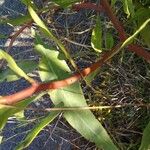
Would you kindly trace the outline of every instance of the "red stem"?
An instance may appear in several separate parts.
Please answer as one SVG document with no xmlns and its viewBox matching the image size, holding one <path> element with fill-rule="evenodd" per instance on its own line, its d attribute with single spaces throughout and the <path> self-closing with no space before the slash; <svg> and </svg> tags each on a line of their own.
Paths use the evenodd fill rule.
<svg viewBox="0 0 150 150">
<path fill-rule="evenodd" d="M 11 40 L 8 47 L 6 51 L 8 52 L 13 45 L 13 44 L 16 39 L 26 28 L 31 26 L 33 22 L 34 21 L 31 21 L 27 23 L 22 26 L 14 35 L 10 36 Z"/>
<path fill-rule="evenodd" d="M 101 4 L 104 9 L 103 9 L 107 14 L 110 19 L 114 25 L 115 29 L 117 30 L 121 41 L 123 41 L 127 39 L 127 37 L 124 29 L 122 25 L 114 14 L 111 7 L 110 7 L 108 2 L 106 1 L 108 0 L 101 0 Z"/>
<path fill-rule="evenodd" d="M 56 89 L 67 86 L 74 83 L 80 79 L 82 75 L 84 77 L 88 75 L 94 71 L 99 67 L 100 67 L 111 57 L 114 52 L 118 47 L 117 45 L 114 49 L 109 52 L 105 53 L 102 58 L 97 62 L 91 65 L 91 66 L 84 69 L 79 73 L 77 73 L 68 78 L 63 80 L 45 83 L 35 83 L 31 86 L 21 91 L 11 95 L 0 98 L 0 104 L 2 104 L 11 105 L 24 99 L 36 93 L 50 89 Z M 122 41 L 126 40 L 127 38 L 125 31 L 123 27 L 120 23 L 116 16 L 114 15 L 112 10 L 107 1 L 105 0 L 101 0 L 102 6 L 97 6 L 94 4 L 90 3 L 86 3 L 75 5 L 73 8 L 77 10 L 84 8 L 88 9 L 92 9 L 98 11 L 105 10 L 114 25 L 114 27 L 118 30 L 120 39 Z M 149 62 L 150 62 L 150 53 L 146 51 L 141 47 L 140 46 L 131 44 L 131 45 L 128 46 L 129 49 L 134 52 L 138 55 L 143 57 L 144 58 Z"/>
<path fill-rule="evenodd" d="M 88 2 L 86 5 L 86 3 L 74 5 L 73 7 L 75 10 L 86 9 L 91 9 L 99 12 L 101 11 L 105 11 L 112 22 L 116 30 L 118 31 L 119 37 L 122 42 L 126 40 L 127 38 L 127 36 L 123 26 L 118 19 L 114 14 L 112 9 L 109 4 L 107 0 L 101 0 L 101 5 L 98 6 L 93 3 Z M 131 45 L 128 46 L 128 49 L 133 52 L 134 52 L 139 56 L 143 57 L 147 62 L 150 62 L 150 54 L 149 52 L 144 50 L 145 49 L 140 46 L 136 44 L 136 45 L 131 44 Z"/>
<path fill-rule="evenodd" d="M 94 10 L 98 12 L 104 11 L 103 7 L 101 5 L 97 5 L 94 3 L 88 2 L 84 2 L 86 3 L 82 3 L 73 5 L 72 9 L 76 11 L 78 11 L 82 9 L 87 9 Z"/>
<path fill-rule="evenodd" d="M 112 53 L 118 49 L 119 45 L 117 45 L 110 51 L 104 54 L 102 58 L 100 60 L 93 64 L 89 67 L 86 68 L 81 71 L 79 72 L 81 73 L 76 73 L 70 77 L 59 81 L 55 81 L 46 83 L 35 83 L 29 87 L 21 91 L 11 95 L 0 98 L 0 104 L 11 105 L 17 102 L 21 101 L 26 98 L 36 93 L 38 93 L 42 91 L 49 90 L 47 89 L 52 90 L 64 87 L 72 84 L 79 80 L 82 77 L 80 76 L 84 77 L 88 75 L 94 71 L 98 68 L 102 66 L 110 57 L 111 59 Z"/>
<path fill-rule="evenodd" d="M 125 31 L 122 25 L 117 18 L 113 13 L 113 12 L 107 0 L 101 0 L 101 3 L 103 7 L 110 19 L 114 25 L 114 26 L 118 32 L 119 34 L 119 36 L 121 41 L 125 41 L 127 38 L 126 32 Z M 137 45 L 133 44 L 132 44 L 128 46 L 129 50 L 136 53 L 138 56 L 142 56 L 147 62 L 150 62 L 150 54 L 149 52 L 144 50 L 145 49 L 140 46 L 136 44 Z"/>
<path fill-rule="evenodd" d="M 7 54 L 8 53 L 13 45 L 13 44 L 18 36 L 28 27 L 30 27 L 32 25 L 33 21 L 31 21 L 25 24 L 17 31 L 15 32 L 17 33 L 12 34 L 14 35 L 9 36 L 10 40 L 10 42 L 7 49 L 6 50 Z M 4 61 L 1 61 L 0 66 L 1 69 L 4 63 Z"/>
</svg>

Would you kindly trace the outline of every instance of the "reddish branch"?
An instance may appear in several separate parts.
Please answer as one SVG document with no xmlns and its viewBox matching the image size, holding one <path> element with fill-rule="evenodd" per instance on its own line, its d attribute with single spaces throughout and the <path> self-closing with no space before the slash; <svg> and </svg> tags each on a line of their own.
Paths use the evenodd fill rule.
<svg viewBox="0 0 150 150">
<path fill-rule="evenodd" d="M 38 93 L 42 91 L 49 90 L 47 89 L 52 90 L 67 86 L 72 84 L 79 80 L 82 77 L 84 77 L 88 75 L 94 71 L 98 68 L 102 66 L 107 60 L 111 58 L 112 54 L 114 54 L 119 47 L 119 45 L 117 45 L 110 51 L 104 54 L 102 58 L 100 60 L 93 64 L 91 66 L 84 69 L 78 73 L 77 73 L 66 79 L 65 79 L 58 81 L 51 82 L 45 83 L 35 83 L 31 86 L 21 91 L 11 95 L 0 98 L 0 104 L 11 105 L 24 99 L 36 93 Z"/>
<path fill-rule="evenodd" d="M 32 25 L 33 21 L 31 21 L 25 24 L 17 31 L 15 32 L 17 33 L 12 34 L 14 35 L 9 36 L 10 40 L 10 42 L 7 49 L 6 50 L 7 54 L 11 48 L 13 45 L 13 44 L 18 36 L 28 27 L 30 27 Z M 0 69 L 3 65 L 4 61 L 2 61 L 0 65 Z"/>
<path fill-rule="evenodd" d="M 118 30 L 119 36 L 121 41 L 125 41 L 127 38 L 126 32 L 125 31 L 123 27 L 115 15 L 114 15 L 112 10 L 107 0 L 101 0 L 101 3 L 103 7 L 110 19 L 114 25 L 114 27 Z M 138 56 L 142 56 L 147 62 L 150 62 L 150 53 L 146 51 L 140 46 L 131 44 L 131 45 L 128 46 L 129 50 L 136 53 Z"/>
<path fill-rule="evenodd" d="M 104 9 L 101 5 L 97 5 L 94 3 L 88 2 L 84 2 L 86 3 L 82 3 L 74 5 L 73 5 L 72 9 L 78 11 L 82 9 L 87 9 L 94 10 L 98 12 L 104 11 Z"/>
<path fill-rule="evenodd" d="M 36 93 L 47 90 L 52 90 L 67 86 L 74 83 L 80 79 L 82 75 L 84 77 L 88 75 L 94 71 L 99 67 L 100 67 L 110 58 L 111 58 L 114 53 L 118 48 L 118 46 L 117 45 L 114 49 L 109 52 L 105 53 L 101 59 L 97 62 L 93 64 L 89 67 L 84 69 L 79 73 L 77 73 L 68 78 L 63 80 L 45 83 L 35 83 L 31 86 L 21 91 L 11 95 L 0 98 L 0 104 L 2 104 L 11 105 L 24 99 Z M 76 5 L 73 8 L 77 10 L 84 9 L 91 9 L 97 11 L 105 11 L 114 25 L 119 34 L 120 39 L 122 42 L 126 40 L 127 38 L 127 36 L 123 27 L 117 18 L 113 13 L 112 9 L 111 8 L 106 0 L 101 0 L 101 5 L 96 6 L 95 4 L 91 3 L 84 3 Z M 144 58 L 149 62 L 150 62 L 150 53 L 146 51 L 141 47 L 136 45 L 131 44 L 131 45 L 128 46 L 129 49 L 134 52 L 138 55 L 143 57 Z"/>
<path fill-rule="evenodd" d="M 33 21 L 31 21 L 25 24 L 14 34 L 10 36 L 10 38 L 11 40 L 7 49 L 8 52 L 10 49 L 13 45 L 13 44 L 18 36 L 28 27 L 30 27 L 32 25 Z"/>
<path fill-rule="evenodd" d="M 91 9 L 99 12 L 100 11 L 105 11 L 112 22 L 115 28 L 118 32 L 120 40 L 121 41 L 123 42 L 124 41 L 127 39 L 127 36 L 123 26 L 118 19 L 114 14 L 112 9 L 109 4 L 107 0 L 101 0 L 101 5 L 98 5 L 98 6 L 93 3 L 86 3 L 78 4 L 73 6 L 73 9 L 77 10 L 77 11 L 81 9 Z M 142 57 L 148 62 L 150 62 L 150 53 L 144 50 L 145 49 L 140 46 L 134 44 L 132 44 L 128 46 L 129 50 L 136 53 L 137 55 Z"/>
<path fill-rule="evenodd" d="M 124 41 L 126 38 L 127 40 L 127 38 L 126 34 L 122 25 L 117 18 L 113 13 L 112 8 L 111 8 L 106 0 L 102 0 L 101 2 L 101 6 L 102 5 L 104 9 L 103 9 L 107 14 L 110 19 L 114 25 L 115 29 L 117 30 L 121 41 Z"/>
</svg>

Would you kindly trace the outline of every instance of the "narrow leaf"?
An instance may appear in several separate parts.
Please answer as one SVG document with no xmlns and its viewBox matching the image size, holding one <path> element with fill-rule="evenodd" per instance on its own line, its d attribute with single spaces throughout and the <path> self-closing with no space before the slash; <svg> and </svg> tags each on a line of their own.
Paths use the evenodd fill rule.
<svg viewBox="0 0 150 150">
<path fill-rule="evenodd" d="M 90 110 L 84 111 L 80 110 L 82 111 L 68 111 L 64 112 L 64 116 L 71 126 L 75 129 L 84 137 L 90 141 L 95 143 L 97 147 L 107 150 L 117 150 L 117 148 L 113 143 L 106 131 L 100 123 L 95 117 Z M 61 99 L 66 107 L 83 107 L 87 106 L 86 101 L 84 97 L 80 86 L 79 83 L 76 83 L 74 84 L 62 89 L 55 90 L 51 92 L 49 92 L 53 102 L 56 103 L 58 103 Z"/>
<path fill-rule="evenodd" d="M 132 0 L 122 0 L 124 9 L 124 11 L 128 16 L 127 17 L 133 16 L 134 14 L 134 6 Z"/>
<path fill-rule="evenodd" d="M 105 44 L 106 49 L 111 49 L 114 45 L 114 40 L 112 34 L 108 33 L 106 33 L 106 41 L 105 42 L 106 46 Z"/>
<path fill-rule="evenodd" d="M 150 121 L 144 130 L 142 138 L 142 140 L 139 150 L 149 150 L 150 148 Z"/>
<path fill-rule="evenodd" d="M 139 28 L 139 29 L 136 30 L 135 33 L 125 40 L 117 50 L 111 54 L 111 56 L 107 58 L 107 60 L 111 58 L 115 55 L 121 50 L 127 46 L 132 43 L 135 38 L 148 24 L 149 22 L 150 24 L 150 18 L 146 20 Z"/>
<path fill-rule="evenodd" d="M 14 81 L 20 79 L 20 76 L 19 76 L 14 72 L 10 69 L 8 68 L 6 69 L 1 71 L 0 74 L 0 82 L 2 82 L 6 80 L 7 82 Z M 25 70 L 23 71 L 27 74 L 30 73 L 34 70 L 36 69 L 38 64 L 34 61 L 30 60 L 26 61 L 22 61 L 17 63 L 19 67 L 23 70 Z"/>
<path fill-rule="evenodd" d="M 7 61 L 9 68 L 13 71 L 18 75 L 24 78 L 30 82 L 34 82 L 33 81 L 29 76 L 27 76 L 25 72 L 20 68 L 19 67 L 16 63 L 14 59 L 8 54 L 2 50 L 0 48 L 0 59 L 5 59 Z"/>
<path fill-rule="evenodd" d="M 121 45 L 120 49 L 121 49 L 132 43 L 135 37 L 148 25 L 149 22 L 150 24 L 150 18 L 146 20 L 139 28 L 140 29 L 135 30 L 137 31 L 127 39 L 126 39 L 122 45 Z"/>
<path fill-rule="evenodd" d="M 48 115 L 39 121 L 37 124 L 30 132 L 26 137 L 25 140 L 24 140 L 20 143 L 19 144 L 15 149 L 17 150 L 21 150 L 29 146 L 36 137 L 42 130 L 42 129 L 52 122 L 60 113 L 62 111 L 54 111 L 49 113 L 48 114 Z M 57 105 L 56 104 L 56 108 L 63 107 L 63 104 L 61 103 Z"/>
<path fill-rule="evenodd" d="M 135 14 L 134 19 L 137 20 L 138 26 L 142 26 L 141 25 L 146 19 L 150 18 L 150 9 L 148 8 L 141 8 L 137 10 Z M 150 24 L 146 26 L 140 34 L 145 43 L 145 45 L 146 43 L 149 48 L 150 46 L 150 35 L 149 37 L 150 33 Z"/>
<path fill-rule="evenodd" d="M 96 21 L 96 25 L 93 30 L 92 32 L 91 41 L 91 45 L 93 49 L 97 52 L 102 52 L 102 29 L 100 20 L 99 16 L 97 16 Z"/>
<path fill-rule="evenodd" d="M 68 51 L 64 46 L 59 39 L 58 39 L 53 35 L 52 30 L 51 32 L 48 28 L 40 18 L 34 10 L 30 4 L 28 6 L 28 10 L 31 16 L 34 21 L 40 28 L 45 35 L 53 40 L 59 47 L 62 51 L 66 57 L 68 59 L 69 59 L 70 62 L 75 69 L 78 70 L 76 66 L 76 65 L 68 52 Z"/>
<path fill-rule="evenodd" d="M 102 148 L 106 150 L 117 150 L 116 146 L 114 144 L 109 136 L 106 131 L 100 123 L 95 117 L 90 110 L 86 110 L 88 111 L 68 111 L 64 113 L 64 116 L 69 123 L 73 127 L 81 134 L 87 139 L 93 142 L 100 148 Z M 37 44 L 36 47 L 42 56 L 42 59 L 39 68 L 41 71 L 41 65 L 42 67 L 44 62 L 45 64 L 45 69 L 43 70 L 47 71 L 47 75 L 49 73 L 54 79 L 58 79 L 59 80 L 65 78 L 69 75 L 68 70 L 70 73 L 70 70 L 67 64 L 64 60 L 60 60 L 58 56 L 58 51 L 55 55 L 54 51 L 49 50 L 42 45 L 40 46 L 41 43 Z M 67 107 L 80 107 L 87 106 L 86 101 L 82 92 L 79 82 L 76 83 L 67 87 L 51 91 L 49 93 L 55 105 L 56 105 L 61 102 L 63 102 L 64 106 Z M 46 82 L 48 79 L 44 72 L 39 72 L 42 81 Z"/>
<path fill-rule="evenodd" d="M 22 15 L 24 16 L 21 15 L 15 18 L 14 18 L 0 19 L 0 24 L 9 24 L 15 26 L 23 25 L 24 24 L 30 21 L 31 21 L 31 17 L 28 13 L 27 15 Z"/>
<path fill-rule="evenodd" d="M 5 105 L 0 105 L 0 129 L 1 131 L 4 127 L 6 123 L 8 118 L 21 111 L 25 109 L 23 108 L 25 108 L 32 102 L 36 100 L 43 95 L 41 93 L 39 96 L 35 96 L 20 102 L 14 105 L 14 107 L 4 106 Z"/>
</svg>

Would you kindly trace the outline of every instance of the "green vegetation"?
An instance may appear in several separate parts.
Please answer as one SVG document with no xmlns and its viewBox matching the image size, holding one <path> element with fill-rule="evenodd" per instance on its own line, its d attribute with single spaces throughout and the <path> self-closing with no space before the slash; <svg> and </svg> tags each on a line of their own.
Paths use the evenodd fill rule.
<svg viewBox="0 0 150 150">
<path fill-rule="evenodd" d="M 2 66 L 0 73 L 0 82 L 5 82 L 18 81 L 21 77 L 29 82 L 33 91 L 31 95 L 26 96 L 24 90 L 20 95 L 0 96 L 0 129 L 3 130 L 7 122 L 8 118 L 15 115 L 19 112 L 24 112 L 31 109 L 31 103 L 37 102 L 43 95 L 48 95 L 53 103 L 54 107 L 49 109 L 45 109 L 45 114 L 38 121 L 23 140 L 19 143 L 15 149 L 23 149 L 29 146 L 39 133 L 49 124 L 61 114 L 68 123 L 89 142 L 94 143 L 97 148 L 106 150 L 129 149 L 149 150 L 150 148 L 150 66 L 150 14 L 150 5 L 148 1 L 121 0 L 123 1 L 111 0 L 110 5 L 115 11 L 113 15 L 118 17 L 122 21 L 123 27 L 112 19 L 108 20 L 107 15 L 100 12 L 94 12 L 97 1 L 89 6 L 90 10 L 85 10 L 87 6 L 81 4 L 90 4 L 80 2 L 80 0 L 53 0 L 52 2 L 46 1 L 43 4 L 43 8 L 39 8 L 32 0 L 22 0 L 22 3 L 26 5 L 28 11 L 27 15 L 19 16 L 14 19 L 1 19 L 0 24 L 8 24 L 12 26 L 22 26 L 27 24 L 26 28 L 34 22 L 36 25 L 36 29 L 31 28 L 32 37 L 34 40 L 34 51 L 40 60 L 32 61 L 23 60 L 18 62 L 9 54 L 10 49 L 12 45 L 5 51 L 0 49 L 0 59 L 5 60 L 8 64 L 1 62 Z M 64 10 L 67 16 L 79 8 L 84 10 L 84 16 L 86 20 L 83 25 L 81 21 L 78 28 L 72 29 L 60 26 L 61 31 L 57 30 L 58 24 L 56 24 L 54 16 L 59 14 L 58 12 Z M 77 65 L 79 60 L 87 60 L 95 67 L 90 67 L 85 70 L 81 69 L 82 64 Z M 82 41 L 82 32 L 86 34 L 88 42 L 79 44 L 76 40 L 77 36 Z M 34 70 L 42 83 L 38 83 L 31 74 Z M 71 49 L 71 44 L 77 45 L 76 52 Z M 85 22 L 92 24 L 86 33 L 86 25 Z M 0 38 L 7 38 L 7 36 L 0 34 Z M 102 6 L 105 10 L 106 9 L 104 0 Z M 55 32 L 52 30 L 51 25 L 55 26 Z M 3 143 L 3 139 L 0 135 L 0 142 Z M 48 17 L 51 19 L 51 24 L 49 24 Z M 125 30 L 120 33 L 116 32 L 121 30 Z M 78 48 L 85 48 L 83 51 Z M 123 35 L 126 30 L 127 35 Z M 14 98 L 15 103 L 11 102 Z M 67 33 L 63 34 L 64 30 Z M 44 18 L 46 15 L 48 18 Z M 133 49 L 130 51 L 127 49 Z"/>
</svg>

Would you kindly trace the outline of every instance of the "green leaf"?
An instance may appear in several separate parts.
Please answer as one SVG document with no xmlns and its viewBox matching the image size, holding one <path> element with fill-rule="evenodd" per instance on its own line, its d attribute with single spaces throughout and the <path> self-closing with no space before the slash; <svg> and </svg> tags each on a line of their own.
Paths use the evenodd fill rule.
<svg viewBox="0 0 150 150">
<path fill-rule="evenodd" d="M 140 31 L 144 31 L 143 30 L 148 24 L 149 22 L 150 24 L 150 18 L 148 19 L 136 30 L 134 34 L 129 37 L 121 44 L 119 48 L 114 51 L 107 59 L 108 60 L 118 53 L 119 51 L 120 53 L 120 49 L 121 50 L 133 42 L 136 36 L 140 33 L 142 32 Z"/>
<path fill-rule="evenodd" d="M 48 115 L 40 120 L 36 125 L 30 132 L 26 137 L 25 140 L 24 140 L 20 143 L 19 143 L 15 149 L 17 150 L 21 150 L 29 146 L 36 137 L 42 130 L 44 127 L 45 127 L 55 119 L 61 112 L 62 111 L 55 111 L 48 113 Z M 57 105 L 56 104 L 56 108 L 64 107 L 63 106 L 63 104 L 61 103 Z"/>
<path fill-rule="evenodd" d="M 149 12 L 150 14 L 150 9 L 141 7 L 142 8 L 140 8 L 135 12 L 134 16 L 133 20 L 134 19 L 141 22 L 142 25 L 143 19 L 144 21 L 150 17 Z M 142 22 L 141 20 L 142 18 Z"/>
<path fill-rule="evenodd" d="M 68 60 L 69 58 L 69 60 L 73 67 L 77 70 L 76 65 L 72 59 L 69 53 L 68 52 L 68 51 L 64 46 L 59 39 L 58 39 L 53 35 L 52 30 L 51 32 L 48 28 L 40 18 L 34 10 L 30 4 L 28 6 L 28 10 L 31 16 L 34 21 L 40 28 L 45 35 L 53 40 L 59 47 L 62 51 L 66 57 Z"/>
<path fill-rule="evenodd" d="M 111 6 L 114 6 L 117 0 L 111 0 Z"/>
<path fill-rule="evenodd" d="M 21 122 L 21 121 L 25 119 L 24 110 L 23 110 L 19 112 L 14 114 L 14 115 L 17 120 Z"/>
<path fill-rule="evenodd" d="M 150 148 L 150 121 L 144 130 L 142 138 L 142 140 L 139 150 L 149 150 Z"/>
<path fill-rule="evenodd" d="M 109 136 L 106 131 L 100 123 L 95 117 L 90 110 L 85 110 L 87 111 L 65 111 L 64 116 L 69 123 L 74 128 L 87 139 L 93 142 L 100 148 L 102 148 L 106 150 L 114 150 L 118 149 L 116 147 Z M 45 71 L 47 71 L 47 75 L 49 72 L 53 79 L 57 79 L 59 80 L 65 78 L 69 75 L 68 71 L 70 71 L 69 67 L 68 66 L 64 60 L 59 60 L 58 53 L 57 51 L 57 53 L 53 51 L 49 50 L 42 45 L 40 47 L 41 43 L 37 44 L 36 49 L 38 49 L 38 52 L 42 55 L 42 59 L 39 67 L 40 69 L 44 62 L 47 69 L 45 67 Z M 86 101 L 82 92 L 79 82 L 76 83 L 67 87 L 55 90 L 49 93 L 55 105 L 56 105 L 61 102 L 63 102 L 64 106 L 67 107 L 80 107 L 87 106 Z M 43 75 L 43 72 L 39 72 L 42 81 L 46 81 L 49 80 L 45 74 L 45 72 Z"/>
<path fill-rule="evenodd" d="M 124 11 L 128 16 L 127 17 L 133 16 L 134 14 L 134 6 L 132 0 L 122 0 L 124 9 Z"/>
<path fill-rule="evenodd" d="M 29 76 L 27 76 L 25 72 L 20 68 L 19 67 L 16 63 L 14 59 L 8 54 L 2 50 L 0 48 L 0 59 L 5 59 L 7 61 L 9 68 L 13 71 L 19 76 L 23 77 L 24 78 L 30 82 L 34 82 L 33 81 Z"/>
<path fill-rule="evenodd" d="M 105 44 L 106 49 L 111 49 L 114 45 L 114 40 L 112 34 L 108 33 L 106 33 L 106 41 L 105 42 L 106 46 Z"/>
<path fill-rule="evenodd" d="M 20 0 L 24 5 L 28 5 L 28 1 L 26 0 Z"/>
<path fill-rule="evenodd" d="M 150 9 L 148 8 L 141 8 L 137 10 L 135 14 L 134 18 L 136 21 L 137 19 L 138 27 L 142 25 L 140 24 L 144 24 L 143 23 L 146 19 L 150 18 Z M 146 43 L 149 48 L 150 46 L 150 35 L 149 37 L 150 33 L 150 25 L 147 25 L 140 34 L 145 43 L 145 45 Z"/>
<path fill-rule="evenodd" d="M 9 24 L 15 26 L 23 25 L 24 24 L 30 21 L 31 21 L 31 17 L 28 13 L 27 15 L 22 15 L 24 16 L 21 15 L 15 18 L 14 18 L 0 19 L 0 24 Z"/>
<path fill-rule="evenodd" d="M 107 150 L 117 150 L 117 148 L 114 144 L 109 136 L 106 131 L 100 123 L 95 117 L 90 110 L 82 110 L 80 111 L 66 111 L 64 114 L 64 116 L 70 125 L 75 129 L 84 137 L 90 141 L 95 143 L 99 148 Z M 83 107 L 87 106 L 86 101 L 84 97 L 80 86 L 79 83 L 75 83 L 75 84 L 69 86 L 65 88 L 56 90 L 51 92 L 49 92 L 53 102 L 57 104 L 59 100 L 63 101 L 65 106 L 70 107 Z"/>
<path fill-rule="evenodd" d="M 54 2 L 64 8 L 65 8 L 77 2 L 80 2 L 82 0 L 51 0 Z"/>
<path fill-rule="evenodd" d="M 141 36 L 147 46 L 150 48 L 150 35 L 149 37 L 150 33 L 150 25 L 149 25 L 147 26 L 146 26 L 144 30 L 141 32 Z"/>
<path fill-rule="evenodd" d="M 68 67 L 69 66 L 63 65 L 66 64 L 64 60 L 60 60 L 58 59 L 59 55 L 59 52 L 55 50 L 51 49 L 51 52 L 50 49 L 44 47 L 43 45 L 37 44 L 35 47 L 36 50 L 43 56 L 41 60 L 40 59 L 39 68 L 39 73 L 41 78 L 43 78 L 47 81 L 57 80 L 64 79 L 70 76 L 68 75 L 67 71 L 68 72 L 70 71 Z M 66 73 L 65 75 L 60 74 L 63 72 L 67 72 Z M 49 67 L 51 67 L 51 68 L 49 71 Z M 53 67 L 54 66 L 56 67 Z M 58 69 L 59 68 L 61 69 Z M 52 70 L 54 71 L 51 71 Z M 55 74 L 56 73 L 58 74 Z"/>
<path fill-rule="evenodd" d="M 97 16 L 96 21 L 96 25 L 93 30 L 92 32 L 91 41 L 91 45 L 92 47 L 95 51 L 100 53 L 101 51 L 102 53 L 102 29 L 101 22 L 99 16 Z"/>
<path fill-rule="evenodd" d="M 19 112 L 23 110 L 32 102 L 36 100 L 42 96 L 43 94 L 38 95 L 40 96 L 35 96 L 27 99 L 23 101 L 19 102 L 11 107 L 11 106 L 0 105 L 0 129 L 1 131 L 4 127 L 6 123 L 8 118 Z"/>
<path fill-rule="evenodd" d="M 146 26 L 147 28 L 148 23 L 150 23 L 150 18 L 146 20 L 139 28 L 139 29 L 136 30 L 136 32 L 123 42 L 123 43 L 119 49 L 121 49 L 132 43 L 135 37 L 140 33 L 142 32 L 140 31 L 143 31 Z"/>
<path fill-rule="evenodd" d="M 14 72 L 10 69 L 8 68 L 4 70 L 1 71 L 3 72 L 0 72 L 0 82 L 2 82 L 6 80 L 7 82 L 14 81 L 20 79 L 20 76 L 19 76 Z M 38 64 L 34 61 L 30 60 L 25 60 L 27 61 L 22 61 L 17 63 L 19 67 L 23 70 L 25 70 L 23 71 L 27 74 L 30 73 L 34 70 L 36 69 Z"/>
</svg>

